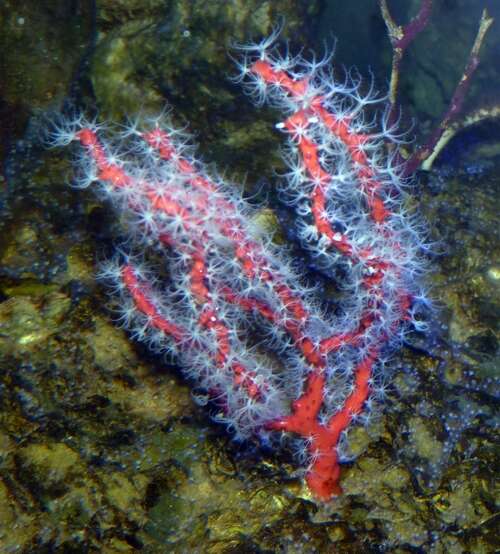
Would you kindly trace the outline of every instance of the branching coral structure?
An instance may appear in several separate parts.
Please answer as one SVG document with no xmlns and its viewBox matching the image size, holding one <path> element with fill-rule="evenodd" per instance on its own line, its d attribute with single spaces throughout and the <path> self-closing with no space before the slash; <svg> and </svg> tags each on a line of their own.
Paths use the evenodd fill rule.
<svg viewBox="0 0 500 554">
<path fill-rule="evenodd" d="M 94 185 L 118 213 L 128 239 L 115 258 L 104 266 L 101 275 L 111 283 L 121 322 L 137 340 L 144 341 L 156 351 L 173 355 L 189 380 L 218 406 L 216 419 L 227 425 L 238 439 L 258 438 L 280 446 L 283 435 L 291 436 L 305 472 L 307 484 L 315 497 L 324 501 L 341 492 L 339 484 L 342 445 L 351 424 L 368 422 L 373 403 L 384 395 L 389 355 L 401 342 L 411 325 L 422 328 L 420 311 L 427 298 L 421 284 L 426 246 L 421 223 L 409 206 L 408 183 L 397 147 L 402 138 L 389 120 L 384 101 L 354 73 L 338 82 L 330 69 L 330 55 L 318 60 L 278 53 L 274 35 L 258 44 L 238 47 L 237 78 L 258 103 L 268 102 L 284 114 L 284 121 L 275 126 L 287 136 L 285 156 L 289 169 L 282 184 L 287 201 L 294 207 L 300 240 L 328 275 L 342 275 L 335 284 L 341 293 L 335 309 L 325 310 L 316 290 L 305 285 L 299 268 L 253 224 L 255 211 L 233 185 L 212 177 L 197 159 L 189 136 L 171 126 L 164 117 L 152 118 L 120 128 L 107 129 L 80 116 L 57 126 L 52 138 L 54 146 L 80 142 L 78 184 L 82 186 Z"/>
</svg>

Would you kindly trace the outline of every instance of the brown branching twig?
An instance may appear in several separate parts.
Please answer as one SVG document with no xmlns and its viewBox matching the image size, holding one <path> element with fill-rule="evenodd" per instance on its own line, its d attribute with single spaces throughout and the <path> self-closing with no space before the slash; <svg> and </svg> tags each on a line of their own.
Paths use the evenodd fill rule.
<svg viewBox="0 0 500 554">
<path fill-rule="evenodd" d="M 465 68 L 461 78 L 454 92 L 450 104 L 441 121 L 425 143 L 414 152 L 407 161 L 405 171 L 409 175 L 419 168 L 427 159 L 432 161 L 424 165 L 428 170 L 437 153 L 436 148 L 442 149 L 442 139 L 462 109 L 465 97 L 470 85 L 471 79 L 479 63 L 479 53 L 487 32 L 493 22 L 486 9 L 483 9 L 478 31 Z M 388 35 L 393 49 L 393 53 L 389 94 L 389 123 L 395 123 L 397 108 L 397 99 L 401 62 L 405 52 L 409 45 L 428 23 L 432 6 L 432 0 L 422 0 L 419 12 L 406 26 L 400 26 L 396 24 L 389 10 L 386 0 L 379 0 L 380 10 L 388 31 Z"/>
<path fill-rule="evenodd" d="M 399 85 L 400 66 L 405 52 L 409 45 L 415 38 L 427 25 L 430 15 L 432 7 L 432 0 L 423 0 L 419 11 L 415 17 L 405 26 L 401 26 L 397 25 L 389 11 L 387 0 L 379 0 L 380 9 L 388 31 L 388 35 L 392 46 L 393 52 L 389 93 L 390 112 L 389 119 L 390 124 L 394 122 L 396 109 L 397 96 Z"/>
<path fill-rule="evenodd" d="M 439 124 L 425 143 L 414 152 L 407 163 L 407 171 L 409 174 L 415 171 L 422 163 L 433 155 L 435 149 L 443 135 L 462 109 L 466 94 L 470 86 L 472 76 L 476 70 L 479 64 L 479 52 L 485 36 L 489 28 L 493 22 L 493 18 L 489 16 L 485 8 L 483 11 L 475 41 L 471 50 L 468 61 L 461 78 L 455 90 L 448 108 Z M 426 166 L 427 170 L 431 166 Z"/>
</svg>

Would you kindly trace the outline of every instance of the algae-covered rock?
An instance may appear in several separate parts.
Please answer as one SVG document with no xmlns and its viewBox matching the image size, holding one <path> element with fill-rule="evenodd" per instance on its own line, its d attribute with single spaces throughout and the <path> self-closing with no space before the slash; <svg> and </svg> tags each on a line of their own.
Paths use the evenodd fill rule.
<svg viewBox="0 0 500 554">
<path fill-rule="evenodd" d="M 0 155 L 5 155 L 10 141 L 17 141 L 21 139 L 31 117 L 39 110 L 48 108 L 57 103 L 62 102 L 78 69 L 87 47 L 86 42 L 90 36 L 91 14 L 88 3 L 84 2 L 76 4 L 62 0 L 51 2 L 5 0 L 0 5 L 0 51 L 2 55 L 2 74 L 0 92 Z"/>
<path fill-rule="evenodd" d="M 32 537 L 37 531 L 38 523 L 36 514 L 23 513 L 19 506 L 16 506 L 14 498 L 4 481 L 0 481 L 0 551 L 7 552 L 23 551 L 29 544 Z"/>
<path fill-rule="evenodd" d="M 43 296 L 43 302 L 33 302 L 29 297 L 21 296 L 14 297 L 0 304 L 0 351 L 3 355 L 29 353 L 35 348 L 43 348 L 48 337 L 57 331 L 58 325 L 68 312 L 70 301 L 66 295 L 56 292 Z"/>
<path fill-rule="evenodd" d="M 32 444 L 18 450 L 16 454 L 18 469 L 22 481 L 36 494 L 41 492 L 45 494 L 55 490 L 58 496 L 67 488 L 67 483 L 71 481 L 78 475 L 82 475 L 82 467 L 79 463 L 79 455 L 62 442 L 55 444 Z"/>
</svg>

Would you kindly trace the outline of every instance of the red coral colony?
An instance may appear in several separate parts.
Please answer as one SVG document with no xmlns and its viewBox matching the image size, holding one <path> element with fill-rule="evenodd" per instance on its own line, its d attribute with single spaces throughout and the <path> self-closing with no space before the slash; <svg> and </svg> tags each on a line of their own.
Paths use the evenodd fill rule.
<svg viewBox="0 0 500 554">
<path fill-rule="evenodd" d="M 99 191 L 118 212 L 128 235 L 127 245 L 104 268 L 101 275 L 111 282 L 120 310 L 119 319 L 135 339 L 146 342 L 153 350 L 174 355 L 187 377 L 221 407 L 215 419 L 227 425 L 238 439 L 254 437 L 276 443 L 285 432 L 306 469 L 306 481 L 314 497 L 325 501 L 340 493 L 339 464 L 350 424 L 369 422 L 372 405 L 384 395 L 388 356 L 411 326 L 420 328 L 419 311 L 426 298 L 420 283 L 424 268 L 423 256 L 425 249 L 418 218 L 408 207 L 408 178 L 437 140 L 405 162 L 399 152 L 394 117 L 394 102 L 379 98 L 371 89 L 362 93 L 361 78 L 350 74 L 342 83 L 333 77 L 328 56 L 320 60 L 280 54 L 274 46 L 276 33 L 259 43 L 239 48 L 238 77 L 259 105 L 266 101 L 284 113 L 284 121 L 275 126 L 287 136 L 286 161 L 289 169 L 282 188 L 295 209 L 300 241 L 327 273 L 342 275 L 340 300 L 332 313 L 324 313 L 318 298 L 283 253 L 252 222 L 255 210 L 237 193 L 236 187 L 211 177 L 194 155 L 189 138 L 160 117 L 114 130 L 112 139 L 102 137 L 104 127 L 81 116 L 58 127 L 52 138 L 55 146 L 77 141 L 85 148 L 80 158 L 80 187 L 99 182 Z M 402 31 L 406 44 L 393 44 L 395 51 L 403 49 L 427 22 L 429 2 L 423 2 L 421 12 Z M 165 273 L 151 259 L 168 270 L 168 280 L 160 280 L 155 274 Z M 390 35 L 399 30 L 385 13 Z M 465 93 L 465 84 L 455 93 L 460 101 Z M 385 107 L 372 118 L 374 104 Z"/>
</svg>

